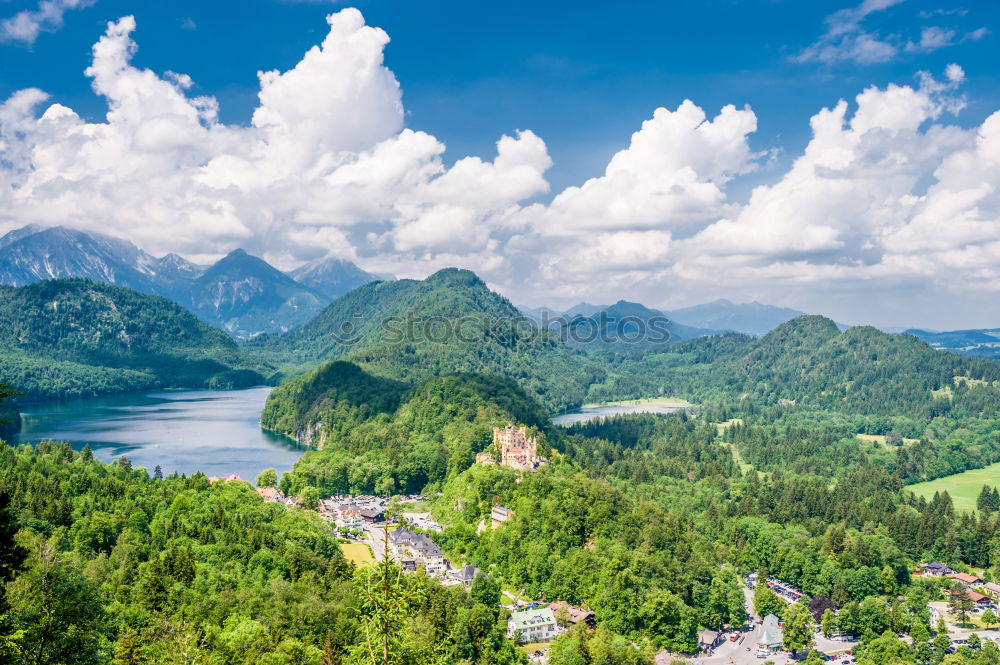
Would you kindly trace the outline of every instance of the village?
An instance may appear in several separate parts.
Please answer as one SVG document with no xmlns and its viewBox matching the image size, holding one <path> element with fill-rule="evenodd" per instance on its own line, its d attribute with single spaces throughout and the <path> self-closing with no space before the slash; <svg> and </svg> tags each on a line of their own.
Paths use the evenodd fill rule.
<svg viewBox="0 0 1000 665">
<path fill-rule="evenodd" d="M 445 586 L 461 586 L 468 590 L 483 571 L 473 565 L 454 565 L 432 537 L 445 528 L 433 519 L 427 508 L 427 498 L 416 494 L 391 497 L 370 495 L 336 495 L 319 499 L 314 510 L 332 525 L 348 544 L 354 542 L 370 556 L 368 563 L 378 563 L 388 558 L 408 573 L 422 571 Z M 666 651 L 657 654 L 656 663 L 660 665 L 682 660 L 701 665 L 754 665 L 763 662 L 784 665 L 800 661 L 811 648 L 835 665 L 852 665 L 859 636 L 839 633 L 825 634 L 820 630 L 820 617 L 816 616 L 810 649 L 795 654 L 788 651 L 784 637 L 785 623 L 772 612 L 763 617 L 754 613 L 753 594 L 759 584 L 766 584 L 786 605 L 810 601 L 807 595 L 795 586 L 772 575 L 761 581 L 755 572 L 741 576 L 748 620 L 746 625 L 698 630 L 698 654 L 673 654 Z M 592 631 L 600 619 L 592 610 L 562 602 L 531 602 L 504 590 L 504 594 L 511 602 L 502 606 L 510 613 L 507 623 L 507 636 L 524 647 L 532 663 L 545 663 L 549 643 L 571 627 L 582 624 Z M 476 465 L 499 465 L 523 472 L 536 472 L 547 460 L 537 455 L 537 442 L 525 429 L 511 425 L 493 430 L 493 449 L 476 454 Z M 916 578 L 948 580 L 961 586 L 971 615 L 997 610 L 1000 584 L 985 581 L 969 573 L 955 571 L 942 563 L 920 563 L 911 575 Z M 952 650 L 976 640 L 1000 641 L 1000 629 L 974 630 L 956 623 L 956 618 L 949 613 L 949 602 L 933 601 L 927 605 L 932 629 L 944 621 Z M 513 509 L 496 503 L 477 531 L 501 528 L 516 517 Z M 298 498 L 285 496 L 272 486 L 256 489 L 264 500 L 290 507 L 303 505 Z M 366 564 L 363 556 L 354 563 Z"/>
</svg>

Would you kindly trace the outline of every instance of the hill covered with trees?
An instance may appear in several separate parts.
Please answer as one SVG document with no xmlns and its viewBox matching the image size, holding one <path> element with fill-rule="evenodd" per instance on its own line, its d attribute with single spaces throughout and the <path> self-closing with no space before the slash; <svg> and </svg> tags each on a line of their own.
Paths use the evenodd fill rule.
<svg viewBox="0 0 1000 665">
<path fill-rule="evenodd" d="M 681 396 L 695 402 L 750 401 L 759 405 L 793 403 L 827 411 L 929 419 L 946 412 L 990 418 L 1000 406 L 1000 363 L 938 351 L 910 335 L 889 335 L 867 325 L 840 331 L 834 321 L 823 317 L 808 315 L 787 321 L 760 339 L 732 333 L 689 340 L 659 352 L 640 355 L 605 356 L 608 375 L 631 377 L 627 391 Z"/>
<path fill-rule="evenodd" d="M 119 392 L 157 387 L 224 388 L 262 384 L 263 376 L 250 367 L 240 349 L 226 334 L 199 321 L 193 314 L 165 298 L 143 294 L 126 288 L 74 279 L 41 282 L 22 287 L 0 287 L 0 376 L 29 397 L 55 397 Z"/>
<path fill-rule="evenodd" d="M 375 492 L 381 494 L 417 492 L 462 472 L 473 463 L 475 453 L 485 450 L 492 443 L 492 429 L 516 421 L 537 430 L 548 427 L 547 412 L 511 379 L 470 374 L 444 376 L 427 379 L 412 387 L 375 376 L 352 364 L 340 360 L 280 386 L 270 395 L 262 417 L 263 426 L 299 439 L 320 449 L 306 454 L 283 480 L 285 489 L 296 492 L 302 487 L 315 487 L 322 494 Z"/>
<path fill-rule="evenodd" d="M 666 395 L 713 402 L 750 399 L 761 405 L 792 401 L 828 410 L 928 418 L 945 410 L 981 415 L 994 409 L 996 387 L 990 383 L 1000 380 L 1000 363 L 939 352 L 910 335 L 889 335 L 869 327 L 854 327 L 842 332 L 832 320 L 817 316 L 801 316 L 784 323 L 759 339 L 733 333 L 699 337 L 674 344 L 635 344 L 617 340 L 572 349 L 561 337 L 566 330 L 540 330 L 503 297 L 495 293 L 470 271 L 445 269 L 421 281 L 374 282 L 361 287 L 335 301 L 310 323 L 283 336 L 265 336 L 247 346 L 263 363 L 284 368 L 276 378 L 297 375 L 323 361 L 340 359 L 354 362 L 372 374 L 411 384 L 428 377 L 465 372 L 504 376 L 515 380 L 553 412 L 590 402 Z M 955 402 L 955 376 L 987 388 Z M 635 313 L 625 308 L 619 314 Z"/>
<path fill-rule="evenodd" d="M 459 373 L 480 373 L 513 378 L 554 412 L 583 403 L 589 385 L 604 379 L 604 369 L 585 354 L 571 350 L 556 337 L 533 326 L 507 299 L 489 290 L 473 272 L 446 268 L 422 281 L 404 280 L 366 284 L 335 301 L 310 323 L 283 336 L 267 336 L 248 344 L 248 350 L 259 354 L 263 361 L 283 367 L 285 375 L 293 375 L 320 362 L 338 359 L 353 361 L 372 374 L 412 384 L 432 376 Z"/>
</svg>

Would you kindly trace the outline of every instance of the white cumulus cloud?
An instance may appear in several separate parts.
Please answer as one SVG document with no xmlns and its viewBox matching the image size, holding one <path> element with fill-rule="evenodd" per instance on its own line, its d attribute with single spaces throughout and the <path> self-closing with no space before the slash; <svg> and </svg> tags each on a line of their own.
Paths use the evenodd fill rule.
<svg viewBox="0 0 1000 665">
<path fill-rule="evenodd" d="M 37 88 L 22 89 L 0 104 L 0 233 L 26 223 L 60 224 L 129 238 L 153 253 L 175 252 L 207 261 L 241 245 L 287 269 L 324 253 L 355 260 L 369 270 L 419 278 L 450 264 L 473 269 L 520 302 L 555 304 L 628 298 L 662 306 L 677 302 L 685 292 L 759 298 L 810 309 L 823 304 L 845 312 L 902 307 L 898 293 L 916 294 L 951 307 L 965 302 L 971 313 L 1000 290 L 1000 113 L 975 126 L 962 128 L 951 119 L 965 104 L 962 67 L 949 64 L 942 77 L 921 73 L 917 84 L 870 87 L 813 115 L 810 142 L 787 170 L 755 188 L 747 200 L 734 199 L 732 181 L 760 167 L 765 154 L 750 147 L 758 118 L 750 108 L 727 105 L 712 116 L 692 101 L 654 111 L 598 176 L 550 195 L 545 173 L 553 165 L 543 139 L 525 127 L 497 139 L 495 155 L 444 162 L 445 145 L 432 135 L 406 126 L 401 86 L 382 58 L 389 37 L 351 8 L 329 15 L 327 35 L 290 70 L 261 72 L 259 102 L 249 125 L 222 124 L 216 99 L 191 93 L 198 88 L 187 74 L 146 70 L 132 65 L 137 27 L 132 16 L 113 21 L 95 45 L 87 75 L 109 109 L 104 120 L 90 123 Z M 830 23 L 831 40 L 856 31 L 864 16 L 894 3 L 871 1 Z"/>
<path fill-rule="evenodd" d="M 65 13 L 70 10 L 80 9 L 94 4 L 97 0 L 41 0 L 36 9 L 22 11 L 9 18 L 0 21 L 0 40 L 11 42 L 17 42 L 29 46 L 33 44 L 42 32 L 55 32 L 63 26 Z"/>
</svg>

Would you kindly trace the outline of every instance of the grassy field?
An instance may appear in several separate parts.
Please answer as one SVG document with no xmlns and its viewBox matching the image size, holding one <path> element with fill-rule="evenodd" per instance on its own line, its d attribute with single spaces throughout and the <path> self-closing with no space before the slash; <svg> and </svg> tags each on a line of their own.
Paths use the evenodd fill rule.
<svg viewBox="0 0 1000 665">
<path fill-rule="evenodd" d="M 730 427 L 743 424 L 743 420 L 739 418 L 734 418 L 724 422 L 716 423 L 717 433 L 719 436 L 723 436 L 724 431 Z"/>
<path fill-rule="evenodd" d="M 893 450 L 898 447 L 887 443 L 885 435 L 856 434 L 855 436 L 860 440 L 876 443 L 886 449 Z M 904 436 L 903 441 L 903 445 L 905 446 L 919 443 L 919 439 L 905 438 Z"/>
<path fill-rule="evenodd" d="M 983 485 L 1000 486 L 1000 462 L 984 468 L 972 470 L 909 486 L 906 488 L 929 499 L 937 492 L 947 491 L 952 499 L 956 510 L 973 511 L 976 507 L 976 501 Z"/>
<path fill-rule="evenodd" d="M 361 543 L 349 543 L 347 544 L 341 544 L 340 547 L 344 554 L 346 559 L 352 562 L 359 567 L 368 567 L 374 565 L 375 561 L 374 557 L 368 545 Z"/>
<path fill-rule="evenodd" d="M 536 651 L 543 651 L 546 649 L 551 647 L 552 643 L 551 641 L 547 642 L 540 642 L 525 644 L 520 647 L 526 653 L 530 655 Z"/>
<path fill-rule="evenodd" d="M 719 445 L 730 449 L 734 459 L 739 466 L 742 472 L 745 473 L 753 469 L 752 465 L 744 460 L 738 450 L 734 445 L 727 442 L 719 442 Z"/>
</svg>

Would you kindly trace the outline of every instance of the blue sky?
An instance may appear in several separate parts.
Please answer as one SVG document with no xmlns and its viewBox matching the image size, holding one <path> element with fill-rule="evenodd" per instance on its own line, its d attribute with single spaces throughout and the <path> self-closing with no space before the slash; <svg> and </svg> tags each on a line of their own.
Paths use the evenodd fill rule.
<svg viewBox="0 0 1000 665">
<path fill-rule="evenodd" d="M 492 154 L 497 136 L 530 127 L 546 141 L 555 164 L 548 175 L 554 192 L 599 173 L 652 109 L 690 99 L 712 113 L 726 104 L 751 105 L 761 123 L 751 142 L 757 149 L 783 148 L 783 157 L 797 153 L 809 138 L 808 117 L 818 109 L 854 95 L 868 85 L 911 82 L 917 70 L 940 71 L 948 62 L 960 62 L 967 73 L 970 104 L 958 122 L 976 124 L 1000 105 L 999 48 L 995 36 L 926 53 L 906 53 L 885 63 L 798 63 L 790 60 L 824 33 L 824 17 L 856 3 L 784 0 L 700 0 L 696 2 L 528 2 L 405 2 L 391 1 L 355 2 L 369 23 L 384 28 L 392 38 L 385 59 L 402 85 L 408 125 L 430 132 L 448 146 L 448 158 Z M 247 124 L 256 102 L 257 70 L 288 69 L 324 35 L 323 17 L 346 3 L 249 0 L 242 2 L 133 2 L 101 0 L 84 9 L 66 12 L 62 30 L 41 34 L 31 48 L 15 42 L 0 47 L 5 64 L 0 75 L 0 98 L 20 88 L 38 86 L 92 120 L 102 117 L 107 108 L 81 74 L 90 61 L 90 48 L 106 22 L 130 13 L 137 17 L 139 50 L 134 61 L 139 66 L 186 73 L 196 81 L 198 93 L 218 97 L 223 121 Z M 869 18 L 870 28 L 916 41 L 922 28 L 939 24 L 963 34 L 985 26 L 1000 26 L 1000 2 L 960 2 L 965 14 L 921 16 L 953 3 L 910 0 Z M 6 16 L 37 7 L 37 2 L 8 0 L 0 5 Z"/>
<path fill-rule="evenodd" d="M 156 253 L 174 250 L 204 261 L 240 245 L 286 268 L 329 252 L 373 270 L 418 277 L 446 264 L 471 267 L 519 303 L 556 305 L 625 298 L 676 307 L 716 297 L 762 300 L 830 314 L 841 320 L 944 327 L 1000 325 L 995 296 L 1000 289 L 1000 251 L 989 240 L 1000 233 L 1000 204 L 986 191 L 999 184 L 990 168 L 939 170 L 976 146 L 974 138 L 1000 105 L 1000 3 L 905 0 L 812 1 L 588 2 L 507 3 L 362 1 L 357 3 L 272 1 L 139 3 L 110 0 L 0 0 L 0 101 L 30 87 L 46 91 L 6 119 L 19 141 L 7 147 L 12 197 L 0 217 L 0 231 L 25 222 L 64 223 L 129 237 Z M 310 84 L 288 79 L 273 93 L 270 114 L 319 133 L 296 137 L 301 180 L 365 157 L 348 134 L 359 131 L 369 148 L 388 138 L 412 152 L 419 182 L 385 193 L 381 177 L 342 189 L 309 190 L 323 205 L 301 203 L 261 161 L 251 182 L 230 158 L 249 160 L 254 146 L 279 142 L 250 119 L 260 108 L 258 70 L 289 73 L 332 31 L 325 18 L 350 6 L 361 10 L 365 23 L 389 33 L 383 56 L 388 75 L 358 75 L 366 106 L 311 107 L 309 84 L 335 88 L 354 50 L 330 56 Z M 152 103 L 131 108 L 123 90 L 132 86 L 138 96 L 168 105 L 205 96 L 216 99 L 219 110 L 178 128 L 167 165 L 162 144 L 152 151 L 135 147 L 139 129 L 173 122 Z M 118 163 L 91 181 L 70 173 L 75 139 L 117 132 Z M 128 66 L 109 69 L 102 83 L 84 73 L 108 24 L 130 14 L 137 25 L 106 36 Z M 229 188 L 182 205 L 176 196 L 193 188 L 166 179 L 208 165 Z M 852 157 L 845 163 L 835 145 L 817 140 L 809 123 L 840 100 L 849 102 L 835 138 Z M 39 116 L 53 102 L 69 108 L 80 117 L 54 135 Z M 68 150 L 59 167 L 42 167 L 43 147 L 54 143 Z M 144 194 L 130 214 L 122 179 Z M 189 75 L 194 83 L 172 90 L 168 71 Z M 383 45 L 367 42 L 355 53 L 380 59 Z M 503 135 L 512 137 L 508 160 L 494 161 Z M 806 175 L 791 168 L 812 144 Z M 971 189 L 985 193 L 962 209 L 956 202 Z M 172 206 L 179 206 L 177 228 L 163 234 Z M 351 116 L 355 111 L 382 119 L 369 126 Z M 869 88 L 868 109 L 860 112 L 855 97 Z M 479 157 L 469 168 L 450 168 L 467 155 Z M 615 153 L 621 177 L 604 173 Z M 109 105 L 122 108 L 118 120 L 104 120 Z M 146 192 L 164 193 L 158 207 L 144 199 Z M 466 201 L 469 189 L 482 188 L 482 201 Z M 355 24 L 343 34 L 376 35 Z M 148 67 L 162 86 L 138 75 Z M 941 230 L 941 243 L 918 242 Z M 990 149 L 972 155 L 990 165 Z M 588 192 L 573 189 L 596 177 Z M 110 193 L 82 199 L 105 186 Z M 326 152 L 302 148 L 319 142 Z M 715 117 L 728 104 L 736 111 Z"/>
</svg>

